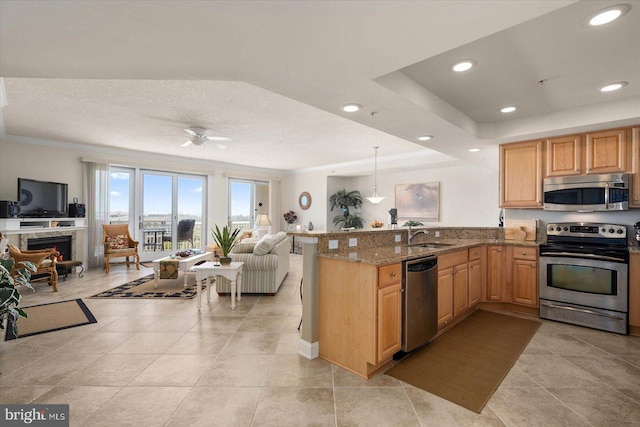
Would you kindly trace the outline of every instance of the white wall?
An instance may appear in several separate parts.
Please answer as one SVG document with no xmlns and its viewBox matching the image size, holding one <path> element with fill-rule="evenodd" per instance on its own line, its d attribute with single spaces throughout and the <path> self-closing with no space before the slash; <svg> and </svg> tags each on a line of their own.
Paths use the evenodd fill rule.
<svg viewBox="0 0 640 427">
<path fill-rule="evenodd" d="M 424 223 L 433 226 L 476 226 L 489 227 L 498 225 L 498 171 L 472 165 L 440 166 L 431 165 L 422 169 L 398 172 L 378 173 L 378 194 L 386 197 L 379 205 L 373 205 L 365 200 L 360 212 L 365 219 L 366 226 L 374 220 L 382 221 L 386 226 L 389 222 L 388 210 L 394 207 L 394 190 L 396 184 L 440 182 L 440 222 Z M 373 175 L 361 176 L 334 176 L 328 171 L 324 172 L 299 173 L 285 179 L 283 183 L 289 204 L 282 205 L 284 210 L 293 209 L 305 225 L 310 220 L 322 230 L 334 230 L 332 218 L 340 212 L 328 212 L 328 197 L 336 191 L 345 187 L 347 191 L 360 190 L 364 198 L 369 196 L 373 193 L 374 179 Z M 301 211 L 297 205 L 297 196 L 304 191 L 309 191 L 314 199 L 309 211 Z"/>
<path fill-rule="evenodd" d="M 97 149 L 93 147 L 76 144 L 61 143 L 56 145 L 48 144 L 19 142 L 0 139 L 0 200 L 17 200 L 17 177 L 67 183 L 69 190 L 69 200 L 78 197 L 80 203 L 86 203 L 85 197 L 83 164 L 80 158 L 100 160 L 110 164 L 140 167 L 159 170 L 192 173 L 207 176 L 208 208 L 206 242 L 213 243 L 208 229 L 214 224 L 225 225 L 228 219 L 228 176 L 268 181 L 281 179 L 281 174 L 254 168 L 238 167 L 223 164 L 164 156 L 110 149 Z M 279 197 L 274 200 L 280 205 Z"/>
</svg>

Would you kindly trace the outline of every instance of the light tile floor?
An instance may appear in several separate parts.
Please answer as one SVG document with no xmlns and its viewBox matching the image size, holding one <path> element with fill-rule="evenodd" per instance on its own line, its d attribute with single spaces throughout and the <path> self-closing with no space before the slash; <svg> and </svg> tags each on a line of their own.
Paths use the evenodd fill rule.
<svg viewBox="0 0 640 427">
<path fill-rule="evenodd" d="M 559 323 L 545 321 L 507 377 L 479 415 L 380 373 L 367 381 L 320 359 L 308 360 L 297 355 L 298 327 L 301 311 L 299 284 L 301 276 L 301 257 L 293 254 L 291 270 L 276 297 L 244 295 L 236 310 L 230 310 L 228 297 L 213 297 L 198 315 L 194 301 L 90 299 L 93 294 L 151 273 L 150 268 L 134 269 L 114 265 L 108 277 L 100 270 L 87 271 L 83 280 L 73 277 L 61 282 L 55 295 L 45 283 L 36 284 L 36 293 L 25 292 L 23 306 L 83 297 L 99 323 L 0 343 L 0 401 L 4 403 L 70 403 L 71 426 L 305 426 L 458 426 L 605 426 L 640 425 L 640 338 L 626 337 Z"/>
</svg>

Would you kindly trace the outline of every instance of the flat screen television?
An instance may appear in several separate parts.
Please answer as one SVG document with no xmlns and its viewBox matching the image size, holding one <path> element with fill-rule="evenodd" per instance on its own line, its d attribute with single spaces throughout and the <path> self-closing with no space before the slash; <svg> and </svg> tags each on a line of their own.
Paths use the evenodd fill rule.
<svg viewBox="0 0 640 427">
<path fill-rule="evenodd" d="M 63 183 L 48 182 L 22 178 L 18 178 L 18 197 L 20 209 L 20 216 L 25 217 L 64 217 L 67 215 L 68 185 Z"/>
</svg>

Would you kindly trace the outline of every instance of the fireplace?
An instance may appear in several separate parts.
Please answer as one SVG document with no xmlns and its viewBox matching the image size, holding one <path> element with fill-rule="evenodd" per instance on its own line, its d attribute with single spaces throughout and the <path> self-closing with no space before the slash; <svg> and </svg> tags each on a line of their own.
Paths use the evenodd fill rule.
<svg viewBox="0 0 640 427">
<path fill-rule="evenodd" d="M 22 233 L 20 236 L 20 242 L 19 246 L 21 250 L 28 249 L 32 249 L 33 245 L 36 244 L 38 248 L 48 248 L 56 246 L 57 250 L 63 254 L 63 260 L 76 260 L 78 255 L 77 253 L 77 232 L 74 230 L 64 230 L 62 231 L 37 231 L 26 233 Z M 63 248 L 49 239 L 55 239 L 55 241 L 63 237 L 67 241 L 71 238 L 70 248 Z M 42 243 L 40 239 L 47 239 L 48 241 Z M 42 246 L 39 245 L 43 243 Z"/>
<path fill-rule="evenodd" d="M 65 261 L 73 259 L 72 246 L 72 235 L 62 235 L 58 236 L 45 237 L 33 238 L 27 239 L 27 250 L 33 250 L 50 248 L 54 248 L 61 254 L 57 261 Z"/>
</svg>

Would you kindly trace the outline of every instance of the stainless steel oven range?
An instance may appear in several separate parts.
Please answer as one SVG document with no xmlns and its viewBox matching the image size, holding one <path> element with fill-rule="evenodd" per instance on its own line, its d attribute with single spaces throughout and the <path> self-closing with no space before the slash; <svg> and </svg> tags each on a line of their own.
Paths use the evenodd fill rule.
<svg viewBox="0 0 640 427">
<path fill-rule="evenodd" d="M 547 225 L 547 243 L 540 246 L 540 280 L 539 284 L 540 308 L 540 317 L 622 334 L 628 334 L 628 274 L 629 258 L 626 226 L 600 223 L 555 223 Z"/>
</svg>

